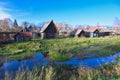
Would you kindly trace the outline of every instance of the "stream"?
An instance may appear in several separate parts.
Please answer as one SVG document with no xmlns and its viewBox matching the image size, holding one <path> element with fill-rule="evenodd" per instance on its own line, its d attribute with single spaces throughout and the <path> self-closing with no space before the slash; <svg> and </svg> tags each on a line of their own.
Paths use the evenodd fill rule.
<svg viewBox="0 0 120 80">
<path fill-rule="evenodd" d="M 34 66 L 38 67 L 42 65 L 50 65 L 51 63 L 51 61 L 50 61 L 41 54 L 43 53 L 38 52 L 40 53 L 38 53 L 31 58 L 33 59 L 21 60 L 22 61 L 15 60 L 7 62 L 4 63 L 0 68 L 0 79 L 2 79 L 5 75 L 6 72 L 14 72 L 21 71 L 21 72 L 23 71 L 32 70 Z M 53 63 L 57 65 L 62 64 L 66 64 L 71 65 L 76 67 L 81 66 L 85 67 L 89 67 L 93 68 L 98 67 L 102 65 L 113 63 L 115 63 L 119 61 L 115 58 L 118 56 L 120 56 L 120 52 L 116 52 L 114 55 L 103 57 L 95 58 L 80 60 L 79 58 L 75 57 L 70 59 L 70 60 L 62 62 L 58 62 L 56 61 Z"/>
</svg>

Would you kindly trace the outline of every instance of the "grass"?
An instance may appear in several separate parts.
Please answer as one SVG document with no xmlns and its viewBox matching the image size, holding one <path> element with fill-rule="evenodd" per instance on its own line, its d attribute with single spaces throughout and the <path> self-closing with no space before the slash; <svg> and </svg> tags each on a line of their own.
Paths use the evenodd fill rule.
<svg viewBox="0 0 120 80">
<path fill-rule="evenodd" d="M 120 38 L 119 36 L 115 36 L 113 37 L 95 38 L 67 38 L 57 39 L 43 40 L 39 39 L 39 38 L 32 41 L 16 43 L 8 44 L 4 45 L 0 45 L 0 63 L 2 63 L 6 61 L 18 59 L 31 58 L 31 56 L 38 52 L 42 52 L 44 54 L 48 53 L 48 57 L 53 60 L 58 61 L 64 61 L 69 59 L 72 57 L 77 56 L 81 58 L 79 59 L 83 59 L 84 54 L 92 54 L 96 53 L 97 55 L 91 57 L 91 58 L 96 57 L 106 56 L 114 54 L 114 52 L 119 51 L 120 51 Z M 80 67 L 74 67 L 70 65 L 56 65 L 42 66 L 34 69 L 30 71 L 28 71 L 21 73 L 17 72 L 15 77 L 14 80 L 120 80 L 120 62 L 118 63 L 114 63 L 106 65 L 101 66 L 97 68 L 85 68 L 78 66 Z M 6 73 L 5 80 L 11 79 L 11 77 L 12 73 Z M 37 45 L 36 42 L 37 42 L 41 43 L 41 46 Z M 120 60 L 120 58 L 118 55 L 117 59 Z"/>
<path fill-rule="evenodd" d="M 31 56 L 37 52 L 39 51 L 37 51 L 39 48 L 38 44 L 37 46 L 36 43 L 32 41 L 27 41 L 29 42 L 25 42 L 15 43 L 17 42 L 3 45 L 0 46 L 0 63 L 2 63 L 6 61 L 12 60 L 16 60 L 17 58 L 17 60 L 27 58 Z"/>
<path fill-rule="evenodd" d="M 120 51 L 120 41 L 119 36 L 115 37 L 115 36 L 113 37 L 96 38 L 68 38 L 56 39 L 42 40 L 38 38 L 33 40 L 33 41 L 22 42 L 18 43 L 15 42 L 10 44 L 1 45 L 0 48 L 0 63 L 2 63 L 6 61 L 6 57 L 8 61 L 9 60 L 19 59 L 28 58 L 38 52 L 42 52 L 44 54 L 48 53 L 48 57 L 52 59 L 53 60 L 62 61 L 70 59 L 72 57 L 76 56 L 81 57 L 85 54 L 89 54 L 96 53 L 97 55 L 91 57 L 95 57 L 106 56 L 114 54 L 114 52 L 119 51 Z M 36 42 L 40 43 L 41 45 L 40 47 Z"/>
<path fill-rule="evenodd" d="M 15 80 L 120 80 L 120 65 L 119 65 L 120 63 L 111 63 L 113 64 L 106 65 L 96 68 L 92 69 L 94 68 L 89 68 L 79 67 L 81 66 L 77 67 L 74 67 L 70 65 L 54 65 L 56 66 L 51 65 L 47 66 L 43 66 L 36 68 L 32 69 L 34 70 L 23 72 L 22 74 L 18 72 L 17 73 L 17 74 L 14 79 Z M 11 79 L 12 79 L 11 75 L 13 74 L 10 73 L 6 73 L 6 80 Z"/>
</svg>

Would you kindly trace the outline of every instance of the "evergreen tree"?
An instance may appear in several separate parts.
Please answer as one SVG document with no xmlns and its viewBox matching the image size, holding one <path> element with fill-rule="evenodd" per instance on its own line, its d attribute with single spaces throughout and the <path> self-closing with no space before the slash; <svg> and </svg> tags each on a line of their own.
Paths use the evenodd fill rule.
<svg viewBox="0 0 120 80">
<path fill-rule="evenodd" d="M 13 24 L 15 28 L 18 27 L 17 20 L 15 19 Z"/>
</svg>

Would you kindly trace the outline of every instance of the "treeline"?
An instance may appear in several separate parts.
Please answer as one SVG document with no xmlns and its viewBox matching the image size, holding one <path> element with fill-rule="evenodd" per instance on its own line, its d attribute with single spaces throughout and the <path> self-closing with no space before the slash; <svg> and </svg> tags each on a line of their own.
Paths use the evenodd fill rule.
<svg viewBox="0 0 120 80">
<path fill-rule="evenodd" d="M 18 30 L 20 29 L 18 28 L 28 27 L 32 27 L 40 29 L 38 28 L 40 28 L 42 23 L 40 23 L 37 25 L 33 24 L 35 23 L 30 23 L 26 21 L 23 21 L 21 25 L 18 25 L 18 23 L 16 19 L 13 21 L 9 18 L 4 18 L 6 19 L 0 20 L 0 32 L 14 32 Z"/>
</svg>

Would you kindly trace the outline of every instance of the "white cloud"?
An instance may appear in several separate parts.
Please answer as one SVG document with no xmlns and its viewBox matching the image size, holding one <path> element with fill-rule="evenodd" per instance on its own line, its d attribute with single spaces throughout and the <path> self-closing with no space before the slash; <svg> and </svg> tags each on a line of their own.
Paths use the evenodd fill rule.
<svg viewBox="0 0 120 80">
<path fill-rule="evenodd" d="M 13 19 L 12 18 L 12 16 L 9 12 L 10 9 L 5 6 L 9 4 L 5 2 L 0 2 L 0 19 L 9 18 Z"/>
</svg>

